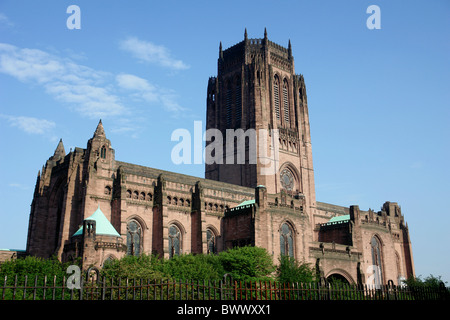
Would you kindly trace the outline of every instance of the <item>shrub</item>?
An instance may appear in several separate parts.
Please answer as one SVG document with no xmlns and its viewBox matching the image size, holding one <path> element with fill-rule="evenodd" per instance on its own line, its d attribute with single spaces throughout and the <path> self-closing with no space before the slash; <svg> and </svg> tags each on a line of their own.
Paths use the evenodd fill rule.
<svg viewBox="0 0 450 320">
<path fill-rule="evenodd" d="M 165 260 L 162 269 L 164 274 L 169 277 L 178 280 L 202 280 L 208 281 L 220 280 L 223 274 L 222 266 L 217 261 L 217 256 L 198 254 L 200 255 L 185 254 L 180 256 L 176 256 L 169 260 Z"/>
<path fill-rule="evenodd" d="M 117 278 L 140 278 L 144 279 L 155 280 L 164 278 L 164 275 L 162 271 L 163 267 L 163 261 L 156 256 L 143 254 L 138 256 L 125 256 L 121 259 L 108 261 L 103 267 L 101 271 L 102 276 Z"/>
<path fill-rule="evenodd" d="M 66 276 L 67 278 L 66 270 L 69 265 L 74 263 L 61 263 L 57 258 L 53 257 L 49 259 L 45 259 L 32 256 L 26 256 L 28 257 L 6 261 L 0 265 L 0 275 L 3 279 L 7 275 L 9 279 L 16 275 L 21 276 L 25 276 L 26 274 L 29 278 L 36 276 L 54 276 L 61 277 Z"/>
<path fill-rule="evenodd" d="M 272 258 L 265 248 L 247 246 L 245 247 L 238 247 L 219 253 L 219 259 L 224 271 L 231 274 L 234 280 L 267 280 L 271 279 L 271 274 L 275 269 L 272 260 Z"/>
<path fill-rule="evenodd" d="M 315 274 L 314 269 L 310 267 L 310 264 L 306 263 L 301 263 L 293 258 L 288 256 L 282 255 L 279 260 L 279 264 L 277 267 L 277 280 L 281 283 L 309 283 L 315 281 Z"/>
</svg>

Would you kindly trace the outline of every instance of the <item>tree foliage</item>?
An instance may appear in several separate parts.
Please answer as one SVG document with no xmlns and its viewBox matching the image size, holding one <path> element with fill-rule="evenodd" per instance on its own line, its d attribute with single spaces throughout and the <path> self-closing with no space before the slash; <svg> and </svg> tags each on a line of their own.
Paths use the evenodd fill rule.
<svg viewBox="0 0 450 320">
<path fill-rule="evenodd" d="M 66 270 L 69 265 L 75 263 L 61 263 L 55 256 L 49 259 L 45 259 L 32 256 L 26 256 L 28 257 L 16 259 L 3 262 L 0 266 L 0 275 L 3 279 L 6 275 L 8 278 L 12 278 L 16 275 L 21 276 L 27 275 L 29 278 L 36 276 L 55 276 L 60 277 L 67 276 Z"/>
<path fill-rule="evenodd" d="M 226 272 L 231 274 L 234 280 L 267 280 L 271 278 L 271 274 L 275 269 L 272 260 L 272 258 L 267 251 L 268 250 L 258 247 L 245 246 L 247 247 L 238 247 L 219 253 L 219 259 L 225 271 Z"/>
<path fill-rule="evenodd" d="M 278 266 L 277 267 L 277 280 L 282 283 L 309 283 L 315 281 L 315 273 L 313 268 L 307 263 L 302 263 L 291 257 L 284 255 L 280 257 Z"/>
<path fill-rule="evenodd" d="M 404 280 L 404 285 L 405 283 L 408 287 L 415 288 L 420 288 L 425 287 L 429 288 L 436 289 L 440 288 L 442 282 L 445 286 L 447 282 L 444 282 L 441 278 L 441 276 L 437 276 L 430 275 L 424 279 L 421 279 L 421 275 L 417 276 L 418 277 L 410 276 L 408 279 Z"/>
<path fill-rule="evenodd" d="M 117 278 L 139 278 L 152 280 L 165 278 L 162 272 L 162 267 L 163 261 L 154 255 L 147 255 L 143 254 L 138 256 L 125 256 L 120 259 L 107 261 L 101 271 L 102 276 Z"/>
</svg>

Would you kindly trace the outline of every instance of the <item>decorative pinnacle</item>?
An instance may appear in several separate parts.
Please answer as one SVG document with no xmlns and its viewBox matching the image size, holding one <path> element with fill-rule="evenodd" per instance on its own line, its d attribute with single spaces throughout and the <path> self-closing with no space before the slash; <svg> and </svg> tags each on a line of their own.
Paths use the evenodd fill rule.
<svg viewBox="0 0 450 320">
<path fill-rule="evenodd" d="M 99 136 L 105 137 L 105 134 L 101 119 L 100 120 L 96 129 L 94 133 L 94 137 L 101 137 Z"/>
<path fill-rule="evenodd" d="M 59 142 L 52 158 L 55 159 L 57 159 L 65 157 L 66 153 L 65 152 L 64 146 L 61 138 Z"/>
<path fill-rule="evenodd" d="M 267 30 L 265 26 L 264 35 L 264 39 L 267 39 Z"/>
<path fill-rule="evenodd" d="M 248 38 L 247 33 L 247 29 L 245 28 L 244 36 L 244 40 L 247 40 Z"/>
</svg>

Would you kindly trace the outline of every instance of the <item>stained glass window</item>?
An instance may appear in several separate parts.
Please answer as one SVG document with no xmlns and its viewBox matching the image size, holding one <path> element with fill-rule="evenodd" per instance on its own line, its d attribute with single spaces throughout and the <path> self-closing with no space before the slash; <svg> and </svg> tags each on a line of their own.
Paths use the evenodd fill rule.
<svg viewBox="0 0 450 320">
<path fill-rule="evenodd" d="M 293 240 L 293 234 L 292 229 L 288 223 L 284 223 L 281 227 L 280 234 L 280 250 L 282 255 L 287 255 L 290 257 L 294 257 Z"/>
<path fill-rule="evenodd" d="M 278 77 L 275 77 L 274 82 L 274 102 L 276 117 L 278 119 L 280 119 L 280 115 L 279 92 L 279 82 Z"/>
<path fill-rule="evenodd" d="M 283 88 L 283 96 L 284 114 L 284 119 L 287 127 L 289 124 L 289 107 L 288 94 L 288 90 L 287 85 L 288 84 L 284 83 Z"/>
<path fill-rule="evenodd" d="M 378 272 L 375 273 L 376 278 L 377 277 L 376 281 L 379 281 L 375 283 L 381 284 L 382 282 L 382 272 L 383 274 L 382 267 L 381 244 L 379 240 L 376 236 L 374 236 L 371 241 L 372 259 L 372 263 L 373 265 L 378 267 Z"/>
<path fill-rule="evenodd" d="M 182 236 L 180 230 L 177 226 L 172 224 L 169 228 L 169 257 L 171 258 L 176 255 L 180 255 L 181 254 Z"/>
<path fill-rule="evenodd" d="M 207 253 L 215 253 L 216 251 L 216 242 L 215 235 L 213 231 L 209 229 L 207 229 Z"/>
<path fill-rule="evenodd" d="M 127 228 L 127 254 L 130 255 L 136 255 L 134 256 L 140 255 L 141 251 L 141 228 L 140 224 L 136 221 L 132 220 L 128 223 Z"/>
</svg>

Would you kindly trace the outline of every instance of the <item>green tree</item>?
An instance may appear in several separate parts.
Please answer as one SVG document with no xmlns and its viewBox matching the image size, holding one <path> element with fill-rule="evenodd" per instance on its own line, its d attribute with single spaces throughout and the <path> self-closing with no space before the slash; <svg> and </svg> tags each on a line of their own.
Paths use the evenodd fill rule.
<svg viewBox="0 0 450 320">
<path fill-rule="evenodd" d="M 417 276 L 418 277 L 411 276 L 407 279 L 403 281 L 408 287 L 415 288 L 426 287 L 436 289 L 440 288 L 441 282 L 442 282 L 446 285 L 447 282 L 444 282 L 441 278 L 441 276 L 434 276 L 430 274 L 429 276 L 424 279 L 421 279 L 421 275 Z"/>
<path fill-rule="evenodd" d="M 0 265 L 0 278 L 3 284 L 6 278 L 6 286 L 11 287 L 15 285 L 20 289 L 15 290 L 11 289 L 7 289 L 2 293 L 6 299 L 33 299 L 35 294 L 36 299 L 42 299 L 44 294 L 43 286 L 50 287 L 54 283 L 57 287 L 61 287 L 65 286 L 65 280 L 69 276 L 66 272 L 68 266 L 75 263 L 62 263 L 55 257 L 48 259 L 39 258 L 32 256 L 6 261 Z M 24 287 L 25 283 L 29 286 L 36 284 L 40 288 L 34 292 L 33 290 L 28 290 L 25 295 Z M 61 288 L 55 290 L 56 297 L 60 300 L 62 293 Z"/>
<path fill-rule="evenodd" d="M 129 255 L 125 256 L 120 259 L 108 261 L 104 266 L 101 271 L 102 276 L 117 278 L 131 278 L 129 279 L 137 278 L 155 280 L 164 278 L 163 269 L 163 260 L 154 255 L 142 254 L 138 256 L 133 256 Z"/>
<path fill-rule="evenodd" d="M 284 255 L 282 255 L 279 260 L 279 264 L 276 271 L 277 276 L 277 280 L 281 283 L 309 283 L 315 281 L 315 273 L 313 268 L 307 263 L 301 263 L 294 258 Z"/>
<path fill-rule="evenodd" d="M 272 260 L 272 258 L 265 248 L 247 246 L 245 247 L 238 247 L 219 253 L 219 259 L 224 271 L 231 274 L 234 280 L 267 280 L 271 279 L 271 274 L 275 269 Z"/>
<path fill-rule="evenodd" d="M 171 259 L 165 261 L 162 269 L 164 274 L 169 277 L 178 280 L 201 280 L 209 281 L 220 280 L 224 272 L 218 260 L 217 256 L 200 254 L 196 255 L 192 254 L 183 254 L 185 255 L 175 256 Z"/>
<path fill-rule="evenodd" d="M 0 265 L 0 275 L 3 279 L 5 275 L 9 278 L 15 277 L 15 275 L 22 277 L 26 275 L 30 278 L 36 276 L 55 276 L 60 277 L 67 276 L 66 271 L 67 267 L 73 263 L 61 263 L 55 256 L 49 259 L 45 259 L 32 256 L 26 256 L 28 257 L 6 261 Z"/>
</svg>

